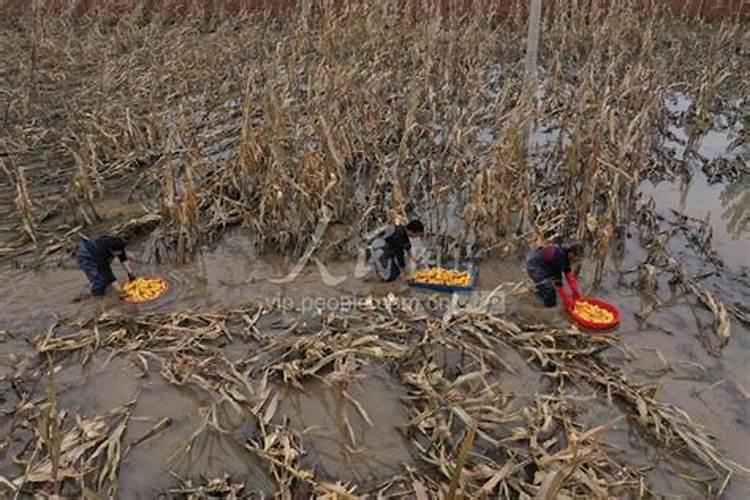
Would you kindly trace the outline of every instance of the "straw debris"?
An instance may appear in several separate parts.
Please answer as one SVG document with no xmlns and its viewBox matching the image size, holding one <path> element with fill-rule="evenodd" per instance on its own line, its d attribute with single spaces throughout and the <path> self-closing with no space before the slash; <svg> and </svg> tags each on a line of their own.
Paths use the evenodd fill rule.
<svg viewBox="0 0 750 500">
<path fill-rule="evenodd" d="M 695 481 L 715 489 L 731 475 L 750 472 L 715 448 L 707 431 L 677 407 L 660 402 L 653 388 L 633 383 L 624 372 L 607 362 L 602 351 L 620 347 L 618 337 L 523 323 L 476 308 L 459 308 L 439 319 L 384 301 L 372 301 L 370 306 L 344 315 L 330 314 L 315 327 L 296 325 L 279 335 L 247 334 L 248 320 L 280 313 L 252 306 L 234 310 L 121 316 L 108 314 L 83 322 L 62 321 L 34 341 L 39 353 L 61 360 L 73 356 L 86 360 L 97 350 L 105 350 L 164 378 L 169 383 L 198 390 L 205 396 L 200 425 L 172 456 L 190 455 L 204 431 L 231 436 L 238 419 L 254 422 L 253 431 L 242 438 L 244 449 L 264 464 L 279 493 L 309 490 L 322 497 L 357 498 L 377 493 L 424 497 L 536 496 L 540 498 L 644 496 L 655 494 L 642 470 L 627 463 L 627 459 L 607 441 L 607 433 L 625 422 L 652 438 L 650 445 L 663 450 L 686 470 L 692 462 L 711 474 L 695 472 Z M 302 388 L 312 379 L 323 380 L 352 404 L 342 424 L 350 429 L 350 449 L 359 448 L 349 420 L 356 414 L 369 426 L 376 426 L 365 406 L 348 392 L 367 365 L 385 366 L 409 392 L 403 403 L 410 417 L 400 428 L 421 468 L 405 468 L 402 475 L 382 484 L 338 482 L 302 465 L 308 438 L 305 429 L 295 429 L 279 410 L 286 388 Z M 148 439 L 157 439 L 170 420 L 158 421 L 149 432 L 122 442 L 131 406 L 118 408 L 102 416 L 76 419 L 75 426 L 64 411 L 44 410 L 50 406 L 21 403 L 13 410 L 16 418 L 28 418 L 34 425 L 37 444 L 18 458 L 27 464 L 25 473 L 8 481 L 17 489 L 46 483 L 78 481 L 85 487 L 108 495 L 116 491 L 118 465 L 131 449 Z M 518 351 L 551 382 L 546 393 L 520 395 L 504 390 L 501 381 L 509 366 L 498 354 L 504 345 Z M 594 398 L 622 413 L 616 420 L 590 424 L 579 420 L 571 388 L 591 385 L 599 395 Z M 215 491 L 238 495 L 246 486 L 227 479 L 187 483 L 166 493 L 201 499 Z M 253 343 L 253 355 L 233 362 L 221 353 L 220 345 L 240 341 Z M 447 346 L 463 353 L 456 370 L 445 365 L 440 354 Z M 47 436 L 61 434 L 59 455 Z"/>
</svg>

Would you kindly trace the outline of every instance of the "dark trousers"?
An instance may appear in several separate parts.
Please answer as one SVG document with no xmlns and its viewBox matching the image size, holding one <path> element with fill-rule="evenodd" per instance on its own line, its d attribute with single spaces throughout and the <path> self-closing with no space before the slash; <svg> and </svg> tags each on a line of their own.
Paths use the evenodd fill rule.
<svg viewBox="0 0 750 500">
<path fill-rule="evenodd" d="M 553 307 L 557 305 L 557 293 L 554 284 L 553 278 L 548 275 L 543 268 L 531 262 L 527 266 L 527 271 L 529 276 L 533 281 L 535 285 L 535 292 L 542 300 L 546 307 Z"/>
<path fill-rule="evenodd" d="M 384 239 L 379 238 L 374 241 L 371 248 L 373 270 L 380 280 L 386 282 L 391 282 L 397 280 L 401 273 L 401 269 L 397 259 L 389 249 Z"/>
<path fill-rule="evenodd" d="M 92 295 L 97 296 L 104 295 L 108 286 L 116 280 L 110 264 L 106 262 L 100 262 L 91 255 L 85 247 L 82 247 L 77 254 L 77 261 L 79 266 L 85 274 L 90 284 Z"/>
</svg>

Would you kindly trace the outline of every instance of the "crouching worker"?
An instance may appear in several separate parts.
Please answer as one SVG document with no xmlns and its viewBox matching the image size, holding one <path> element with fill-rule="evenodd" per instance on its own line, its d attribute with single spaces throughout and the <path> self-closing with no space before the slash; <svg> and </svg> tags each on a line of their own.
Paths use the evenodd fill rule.
<svg viewBox="0 0 750 500">
<path fill-rule="evenodd" d="M 371 244 L 371 255 L 373 271 L 379 280 L 386 282 L 391 282 L 397 280 L 406 266 L 406 259 L 416 262 L 410 239 L 424 234 L 424 224 L 418 220 L 411 220 L 406 226 L 398 225 L 390 227 L 380 234 Z"/>
<path fill-rule="evenodd" d="M 580 244 L 573 244 L 569 246 L 548 245 L 537 249 L 530 254 L 527 261 L 527 270 L 528 274 L 535 284 L 535 291 L 546 307 L 554 307 L 557 303 L 556 294 L 560 295 L 563 305 L 567 308 L 572 308 L 575 302 L 580 296 L 579 287 L 575 276 L 572 271 L 571 266 L 581 260 L 584 255 L 584 247 Z M 572 296 L 568 294 L 562 280 L 563 275 L 571 288 Z"/>
<path fill-rule="evenodd" d="M 124 238 L 108 236 L 100 236 L 89 239 L 81 245 L 77 253 L 77 261 L 90 283 L 92 296 L 103 296 L 110 285 L 119 293 L 123 293 L 112 270 L 111 263 L 116 256 L 125 269 L 129 280 L 134 280 L 135 276 L 131 269 L 125 252 L 126 242 Z"/>
</svg>

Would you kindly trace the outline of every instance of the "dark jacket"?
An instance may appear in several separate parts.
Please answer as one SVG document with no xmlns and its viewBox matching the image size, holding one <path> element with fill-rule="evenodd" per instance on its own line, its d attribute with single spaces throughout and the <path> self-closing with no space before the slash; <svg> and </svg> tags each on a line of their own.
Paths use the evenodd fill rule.
<svg viewBox="0 0 750 500">
<path fill-rule="evenodd" d="M 396 225 L 386 233 L 384 239 L 386 243 L 387 252 L 390 257 L 395 259 L 399 266 L 399 267 L 404 268 L 406 264 L 405 260 L 406 254 L 411 248 L 411 243 L 406 230 L 406 227 L 402 225 Z"/>
<path fill-rule="evenodd" d="M 79 252 L 79 256 L 85 260 L 98 265 L 109 267 L 113 259 L 117 257 L 120 262 L 127 261 L 127 256 L 125 250 L 125 241 L 120 238 L 108 236 L 99 236 L 87 240 L 82 246 Z"/>
<path fill-rule="evenodd" d="M 110 265 L 115 256 L 122 262 L 127 260 L 125 249 L 125 241 L 120 238 L 105 236 L 90 238 L 78 250 L 77 258 L 79 266 L 83 270 L 91 285 L 91 291 L 93 295 L 100 296 L 105 293 L 109 284 L 115 282 L 116 278 Z"/>
<path fill-rule="evenodd" d="M 571 267 L 568 253 L 563 247 L 556 245 L 550 245 L 534 250 L 527 263 L 527 269 L 541 271 L 546 278 L 552 281 L 555 287 L 562 286 L 564 275 L 571 272 Z"/>
</svg>

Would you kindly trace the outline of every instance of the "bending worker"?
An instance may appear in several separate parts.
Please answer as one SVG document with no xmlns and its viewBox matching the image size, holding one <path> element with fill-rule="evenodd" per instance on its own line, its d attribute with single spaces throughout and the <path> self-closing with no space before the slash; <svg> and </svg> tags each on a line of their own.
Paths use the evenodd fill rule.
<svg viewBox="0 0 750 500">
<path fill-rule="evenodd" d="M 402 271 L 406 266 L 406 257 L 415 262 L 415 257 L 412 251 L 411 238 L 421 236 L 424 232 L 424 226 L 422 222 L 416 219 L 411 221 L 405 226 L 401 225 L 391 226 L 382 233 L 372 242 L 371 249 L 373 269 L 379 280 L 386 282 L 395 281 L 400 276 Z"/>
<path fill-rule="evenodd" d="M 554 307 L 557 303 L 556 295 L 559 294 L 565 307 L 569 309 L 573 307 L 574 303 L 580 296 L 579 287 L 575 276 L 572 271 L 571 266 L 581 260 L 584 255 L 584 247 L 577 243 L 568 246 L 550 245 L 536 249 L 529 256 L 527 260 L 527 270 L 528 274 L 535 284 L 535 291 L 546 307 Z M 563 284 L 563 275 L 572 290 L 572 297 L 568 293 Z"/>
<path fill-rule="evenodd" d="M 129 280 L 134 280 L 135 276 L 128 262 L 125 250 L 126 240 L 120 237 L 106 236 L 98 236 L 87 240 L 82 244 L 77 253 L 77 261 L 90 283 L 92 296 L 103 296 L 111 284 L 118 293 L 122 293 L 122 289 L 118 283 L 110 265 L 116 256 L 125 269 Z"/>
</svg>

